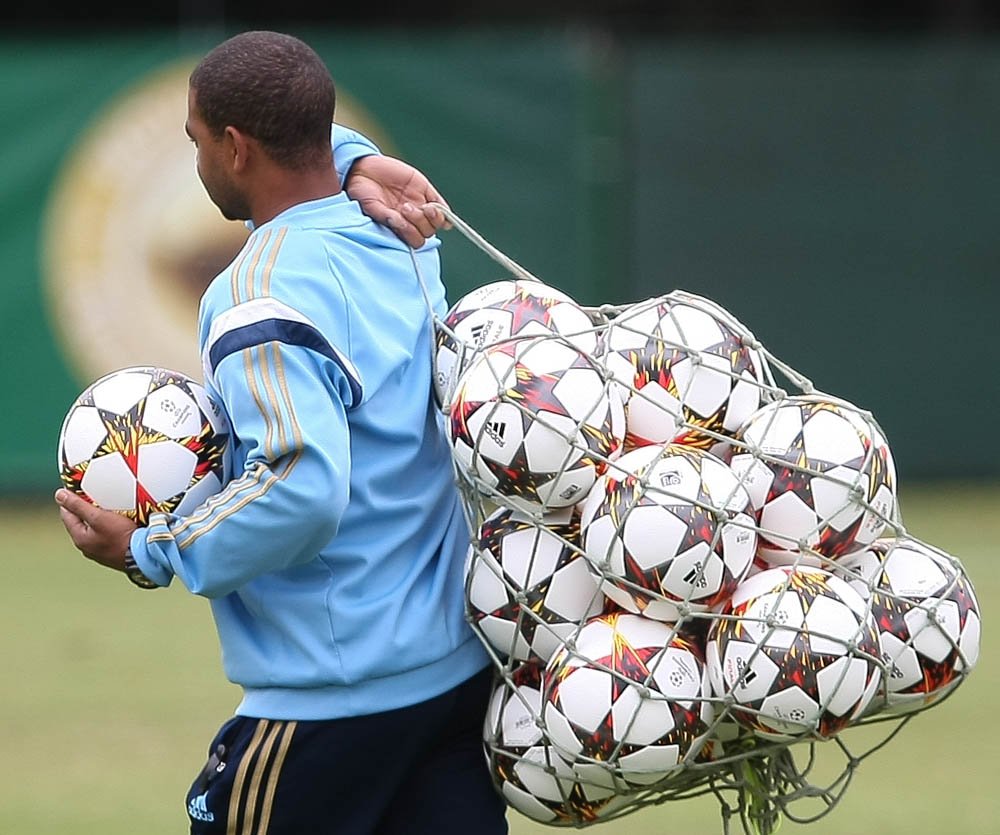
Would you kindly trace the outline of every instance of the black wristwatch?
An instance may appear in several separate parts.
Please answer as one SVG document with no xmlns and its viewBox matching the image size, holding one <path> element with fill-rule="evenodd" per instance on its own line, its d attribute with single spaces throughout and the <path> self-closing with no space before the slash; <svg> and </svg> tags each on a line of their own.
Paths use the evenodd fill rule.
<svg viewBox="0 0 1000 835">
<path fill-rule="evenodd" d="M 124 565 L 124 570 L 127 577 L 133 584 L 142 589 L 154 589 L 159 587 L 157 583 L 144 574 L 135 561 L 130 547 L 127 547 L 125 552 Z"/>
</svg>

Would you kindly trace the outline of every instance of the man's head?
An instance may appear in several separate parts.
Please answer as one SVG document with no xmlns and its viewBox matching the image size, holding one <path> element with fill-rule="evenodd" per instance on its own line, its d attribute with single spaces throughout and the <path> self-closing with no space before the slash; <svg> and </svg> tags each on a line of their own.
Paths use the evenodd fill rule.
<svg viewBox="0 0 1000 835">
<path fill-rule="evenodd" d="M 267 31 L 250 31 L 231 38 L 210 51 L 192 72 L 189 83 L 187 131 L 198 147 L 198 172 L 210 196 L 228 219 L 248 218 L 248 200 L 232 177 L 232 161 L 238 152 L 233 143 L 249 140 L 277 166 L 293 172 L 329 169 L 331 165 L 330 131 L 335 109 L 335 87 L 329 72 L 319 56 L 305 43 L 289 35 Z"/>
</svg>

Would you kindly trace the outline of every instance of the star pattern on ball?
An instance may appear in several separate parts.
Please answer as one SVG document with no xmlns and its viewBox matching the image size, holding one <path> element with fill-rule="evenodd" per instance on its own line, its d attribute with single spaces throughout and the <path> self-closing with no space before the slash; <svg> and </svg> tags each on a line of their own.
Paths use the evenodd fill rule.
<svg viewBox="0 0 1000 835">
<path fill-rule="evenodd" d="M 545 424 L 546 416 L 574 418 L 555 391 L 562 381 L 562 374 L 533 372 L 519 361 L 514 363 L 514 384 L 497 394 L 496 401 L 510 403 L 516 406 L 522 437 L 532 423 Z M 507 464 L 488 458 L 482 458 L 481 463 L 497 481 L 497 491 L 505 495 L 520 497 L 540 503 L 539 489 L 551 481 L 559 470 L 539 471 L 530 466 L 526 445 L 521 443 Z M 567 447 L 567 452 L 580 454 L 565 459 L 564 466 L 593 466 L 598 475 L 605 471 L 609 457 L 614 455 L 620 444 L 613 431 L 610 409 L 598 426 L 585 422 L 575 423 L 577 441 Z M 452 436 L 472 437 L 468 424 L 469 418 L 485 404 L 467 399 L 460 393 L 456 405 L 452 410 Z M 516 356 L 514 345 L 497 346 L 496 351 Z M 577 359 L 568 368 L 591 368 L 584 359 Z"/>
<path fill-rule="evenodd" d="M 207 415 L 201 414 L 198 433 L 180 437 L 170 436 L 150 426 L 145 419 L 150 398 L 168 386 L 174 387 L 177 398 L 163 397 L 156 402 L 160 413 L 183 419 L 199 409 L 186 377 L 166 369 L 145 367 L 138 369 L 125 369 L 123 373 L 139 372 L 149 379 L 143 393 L 127 408 L 116 410 L 105 407 L 95 399 L 93 386 L 83 393 L 74 405 L 74 409 L 82 407 L 96 415 L 103 427 L 103 437 L 91 454 L 82 460 L 70 463 L 61 450 L 60 478 L 64 486 L 93 504 L 94 500 L 85 490 L 85 480 L 88 470 L 103 459 L 113 456 L 130 478 L 134 492 L 132 507 L 118 511 L 142 526 L 147 525 L 153 513 L 170 513 L 180 506 L 188 489 L 211 474 L 221 486 L 225 473 L 225 455 L 229 440 L 228 435 L 217 433 Z M 170 445 L 191 454 L 192 467 L 186 490 L 172 496 L 154 497 L 142 482 L 142 450 L 160 444 Z M 188 405 L 181 403 L 188 398 Z"/>
</svg>

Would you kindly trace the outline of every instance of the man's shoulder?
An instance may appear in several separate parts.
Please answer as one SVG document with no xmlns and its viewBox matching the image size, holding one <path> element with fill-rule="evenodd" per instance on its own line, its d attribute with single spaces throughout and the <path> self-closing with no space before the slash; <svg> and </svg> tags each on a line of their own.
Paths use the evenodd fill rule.
<svg viewBox="0 0 1000 835">
<path fill-rule="evenodd" d="M 277 292 L 292 278 L 299 282 L 311 275 L 323 275 L 328 272 L 320 231 L 291 224 L 275 224 L 263 226 L 253 231 L 238 254 L 209 284 L 202 296 L 201 306 L 203 315 L 209 312 L 217 312 Z"/>
</svg>

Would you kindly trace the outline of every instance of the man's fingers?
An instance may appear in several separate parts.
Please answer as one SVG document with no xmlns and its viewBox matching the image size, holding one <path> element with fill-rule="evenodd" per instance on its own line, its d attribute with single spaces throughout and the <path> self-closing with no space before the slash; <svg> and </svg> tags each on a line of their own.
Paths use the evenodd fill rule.
<svg viewBox="0 0 1000 835">
<path fill-rule="evenodd" d="M 409 246 L 414 249 L 419 249 L 424 245 L 429 235 L 425 234 L 413 224 L 401 219 L 399 225 L 392 227 L 393 232 L 405 242 Z"/>
<path fill-rule="evenodd" d="M 403 217 L 419 230 L 424 239 L 431 237 L 441 226 L 444 219 L 444 215 L 439 210 L 427 205 L 421 206 L 415 206 L 411 203 L 404 203 L 403 208 Z"/>
<path fill-rule="evenodd" d="M 61 520 L 64 525 L 74 544 L 79 548 L 83 545 L 90 531 L 89 525 L 72 512 L 65 507 L 60 507 L 59 511 Z"/>
<path fill-rule="evenodd" d="M 408 245 L 414 248 L 421 248 L 429 235 L 425 235 L 409 220 L 400 212 L 389 208 L 386 204 L 379 201 L 370 200 L 362 202 L 362 207 L 365 214 L 377 223 L 388 228 Z"/>
<path fill-rule="evenodd" d="M 402 208 L 408 220 L 423 232 L 425 237 L 429 237 L 440 229 L 451 229 L 452 225 L 445 214 L 435 204 L 439 202 L 444 205 L 443 201 L 432 201 L 419 206 L 407 203 Z"/>
<path fill-rule="evenodd" d="M 59 508 L 61 520 L 74 544 L 85 556 L 103 565 L 120 570 L 123 568 L 123 559 L 132 534 L 136 529 L 136 523 L 124 515 L 92 505 L 84 499 L 63 488 L 55 493 L 55 499 Z"/>
<path fill-rule="evenodd" d="M 438 229 L 450 227 L 444 214 L 438 209 L 429 205 L 418 206 L 411 203 L 404 203 L 398 211 L 390 208 L 385 202 L 371 198 L 360 201 L 364 213 L 377 223 L 388 228 L 408 245 L 416 249 L 422 247 L 428 238 L 432 237 Z"/>
<path fill-rule="evenodd" d="M 83 521 L 89 524 L 100 514 L 100 510 L 96 506 L 79 496 L 64 488 L 56 490 L 55 499 L 60 508 L 68 511 Z"/>
<path fill-rule="evenodd" d="M 84 508 L 91 506 L 86 500 L 79 496 L 64 488 L 60 488 L 55 493 L 54 497 L 56 502 L 60 507 L 80 517 Z"/>
<path fill-rule="evenodd" d="M 448 203 L 432 184 L 428 183 L 426 188 L 424 190 L 424 198 L 422 202 L 427 203 L 438 203 L 448 208 Z"/>
<path fill-rule="evenodd" d="M 424 239 L 431 237 L 435 232 L 435 228 L 429 217 L 419 208 L 409 203 L 402 205 L 402 214 L 406 221 L 416 229 Z"/>
<path fill-rule="evenodd" d="M 85 546 L 92 535 L 92 529 L 86 514 L 95 507 L 85 500 L 64 488 L 56 491 L 55 498 L 59 508 L 60 517 L 75 546 L 81 550 L 85 550 Z"/>
<path fill-rule="evenodd" d="M 364 213 L 376 223 L 392 228 L 394 223 L 399 219 L 399 213 L 389 208 L 384 201 L 373 197 L 369 197 L 358 201 Z"/>
<path fill-rule="evenodd" d="M 453 228 L 452 224 L 444 213 L 436 206 L 429 203 L 421 207 L 421 210 L 435 228 L 448 230 Z M 443 200 L 432 201 L 447 206 Z"/>
</svg>

